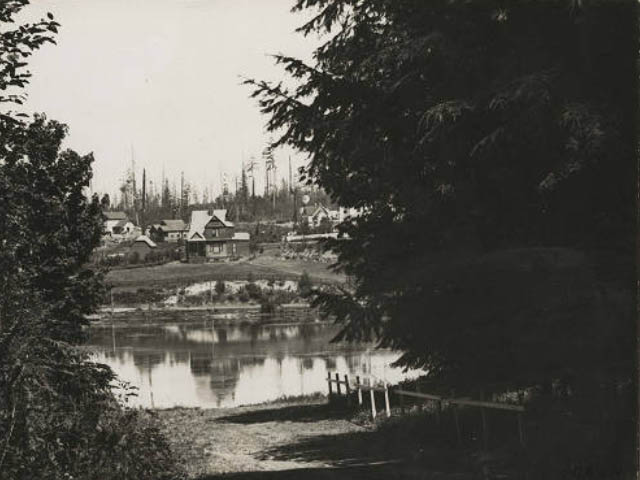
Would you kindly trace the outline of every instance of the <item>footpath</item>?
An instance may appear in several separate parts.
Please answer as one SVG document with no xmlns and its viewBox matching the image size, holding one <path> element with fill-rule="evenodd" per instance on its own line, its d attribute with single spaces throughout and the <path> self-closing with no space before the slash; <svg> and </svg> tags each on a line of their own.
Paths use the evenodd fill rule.
<svg viewBox="0 0 640 480">
<path fill-rule="evenodd" d="M 460 465 L 459 454 L 454 451 L 436 448 L 429 450 L 418 446 L 401 425 L 386 425 L 382 428 L 356 419 L 349 419 L 345 412 L 329 407 L 324 399 L 223 409 L 173 409 L 157 411 L 169 438 L 185 466 L 191 479 L 208 480 L 220 478 L 248 479 L 396 479 L 465 480 L 474 478 L 469 470 Z"/>
</svg>

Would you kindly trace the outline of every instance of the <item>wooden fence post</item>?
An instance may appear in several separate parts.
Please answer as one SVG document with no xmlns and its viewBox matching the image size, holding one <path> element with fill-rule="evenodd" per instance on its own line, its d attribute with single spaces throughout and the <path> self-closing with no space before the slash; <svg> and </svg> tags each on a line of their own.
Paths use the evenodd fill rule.
<svg viewBox="0 0 640 480">
<path fill-rule="evenodd" d="M 482 437 L 483 447 L 485 451 L 488 449 L 488 434 L 489 436 L 488 428 L 488 424 L 486 414 L 486 410 L 484 407 L 480 407 L 481 414 L 482 430 Z M 480 392 L 480 396 L 481 402 L 485 400 L 484 392 Z"/>
<path fill-rule="evenodd" d="M 385 407 L 387 417 L 390 417 L 391 415 L 390 405 L 388 391 L 388 387 L 385 381 L 384 387 Z"/>
<path fill-rule="evenodd" d="M 489 436 L 488 428 L 488 424 L 486 416 L 486 412 L 485 408 L 481 407 L 480 410 L 481 410 L 482 430 L 482 435 L 483 447 L 485 451 L 488 449 L 488 434 Z"/>
<path fill-rule="evenodd" d="M 333 394 L 332 383 L 331 374 L 329 370 L 327 374 L 328 375 L 327 379 L 328 383 L 329 397 L 331 398 Z"/>
<path fill-rule="evenodd" d="M 375 420 L 376 416 L 375 393 L 374 395 L 374 393 L 373 385 L 369 386 L 371 405 L 372 419 Z"/>
<path fill-rule="evenodd" d="M 517 416 L 518 427 L 519 439 L 521 446 L 523 447 L 527 446 L 525 444 L 524 430 L 523 421 L 523 415 L 520 411 Z"/>
<path fill-rule="evenodd" d="M 349 383 L 348 376 L 346 373 L 344 376 L 345 386 L 345 390 L 347 401 L 347 405 L 350 405 L 351 400 L 350 397 L 351 392 Z"/>
<path fill-rule="evenodd" d="M 461 446 L 462 444 L 462 439 L 459 420 L 458 412 L 458 408 L 457 405 L 453 405 L 453 412 L 454 418 L 457 437 L 458 445 Z"/>
<path fill-rule="evenodd" d="M 356 376 L 356 382 L 358 399 L 358 403 L 361 407 L 363 403 L 361 384 L 360 377 L 360 376 Z"/>
<path fill-rule="evenodd" d="M 405 413 L 404 396 L 403 394 L 399 393 L 398 392 L 400 407 L 401 411 L 401 415 Z"/>
<path fill-rule="evenodd" d="M 336 386 L 337 394 L 338 396 L 341 395 L 341 390 L 339 374 L 337 371 L 335 374 Z"/>
</svg>

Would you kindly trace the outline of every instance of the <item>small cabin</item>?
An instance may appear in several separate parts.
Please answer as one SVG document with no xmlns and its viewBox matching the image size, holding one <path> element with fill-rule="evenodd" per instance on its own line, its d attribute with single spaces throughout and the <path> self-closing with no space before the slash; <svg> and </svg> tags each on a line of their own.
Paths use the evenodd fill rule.
<svg viewBox="0 0 640 480">
<path fill-rule="evenodd" d="M 130 248 L 130 253 L 132 254 L 137 253 L 138 257 L 140 261 L 144 261 L 149 253 L 155 250 L 157 247 L 156 243 L 154 242 L 145 235 L 140 235 L 134 242 Z"/>
<path fill-rule="evenodd" d="M 157 242 L 161 242 L 178 243 L 185 239 L 188 231 L 187 226 L 183 220 L 179 219 L 169 219 L 165 220 L 161 220 L 159 224 L 154 224 L 149 230 L 151 239 Z"/>
</svg>

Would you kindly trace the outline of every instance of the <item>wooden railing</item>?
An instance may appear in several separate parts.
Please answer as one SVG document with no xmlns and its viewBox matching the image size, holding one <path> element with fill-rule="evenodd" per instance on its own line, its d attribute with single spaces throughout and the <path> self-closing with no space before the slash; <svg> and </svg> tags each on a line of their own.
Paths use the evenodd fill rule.
<svg viewBox="0 0 640 480">
<path fill-rule="evenodd" d="M 351 390 L 357 391 L 358 405 L 363 406 L 363 397 L 362 393 L 368 391 L 370 395 L 371 416 L 374 420 L 377 416 L 377 411 L 375 397 L 375 391 L 384 392 L 385 404 L 385 412 L 388 418 L 391 416 L 388 385 L 384 383 L 381 385 L 374 385 L 372 377 L 363 377 L 369 380 L 368 384 L 363 383 L 360 376 L 355 376 L 355 384 L 350 384 L 348 375 L 344 374 L 344 380 L 340 380 L 340 374 L 335 372 L 335 380 L 329 371 L 327 379 L 330 397 L 334 396 L 332 384 L 336 384 L 337 396 L 341 395 L 341 385 L 345 385 L 345 392 L 348 405 L 351 400 Z"/>
<path fill-rule="evenodd" d="M 393 394 L 397 395 L 399 400 L 401 413 L 405 414 L 405 397 L 417 399 L 436 403 L 435 417 L 437 424 L 441 424 L 443 405 L 450 405 L 453 415 L 458 443 L 462 445 L 462 437 L 458 407 L 474 407 L 480 409 L 482 424 L 482 436 L 483 444 L 486 450 L 489 441 L 488 434 L 489 430 L 486 409 L 492 409 L 517 413 L 517 425 L 519 442 L 524 448 L 525 442 L 523 416 L 525 412 L 525 406 L 465 398 L 449 398 L 419 391 L 420 386 L 416 385 L 417 391 L 410 391 L 397 388 L 392 390 Z M 361 382 L 360 376 L 356 376 L 355 384 L 350 383 L 347 373 L 343 376 L 344 380 L 340 380 L 340 374 L 336 372 L 334 379 L 329 371 L 327 379 L 330 399 L 334 394 L 332 386 L 336 384 L 336 393 L 339 397 L 342 391 L 341 386 L 345 386 L 345 394 L 349 405 L 352 390 L 357 390 L 358 405 L 363 406 L 362 392 L 370 391 L 371 417 L 375 420 L 377 413 L 374 391 L 384 392 L 385 410 L 387 417 L 391 417 L 391 411 L 389 397 L 389 386 L 385 381 L 380 385 L 374 385 L 372 377 L 366 377 L 370 380 L 368 385 Z"/>
</svg>

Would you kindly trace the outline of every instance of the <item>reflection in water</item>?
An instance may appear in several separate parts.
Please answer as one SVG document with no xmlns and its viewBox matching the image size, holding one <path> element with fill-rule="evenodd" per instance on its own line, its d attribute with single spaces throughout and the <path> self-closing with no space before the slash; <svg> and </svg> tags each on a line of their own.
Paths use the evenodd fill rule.
<svg viewBox="0 0 640 480">
<path fill-rule="evenodd" d="M 193 323 L 183 323 L 158 326 L 138 325 L 116 328 L 112 326 L 95 326 L 90 331 L 90 344 L 95 352 L 95 360 L 110 365 L 119 376 L 139 388 L 138 397 L 133 399 L 133 404 L 148 407 L 196 406 L 201 407 L 227 407 L 273 400 L 283 396 L 295 396 L 327 391 L 326 377 L 329 370 L 354 375 L 369 374 L 389 382 L 396 382 L 407 376 L 416 376 L 418 372 L 403 374 L 401 370 L 389 366 L 398 356 L 395 352 L 373 349 L 371 345 L 333 344 L 329 342 L 336 333 L 336 326 L 319 323 L 288 325 L 240 325 L 215 327 L 212 321 Z"/>
</svg>

